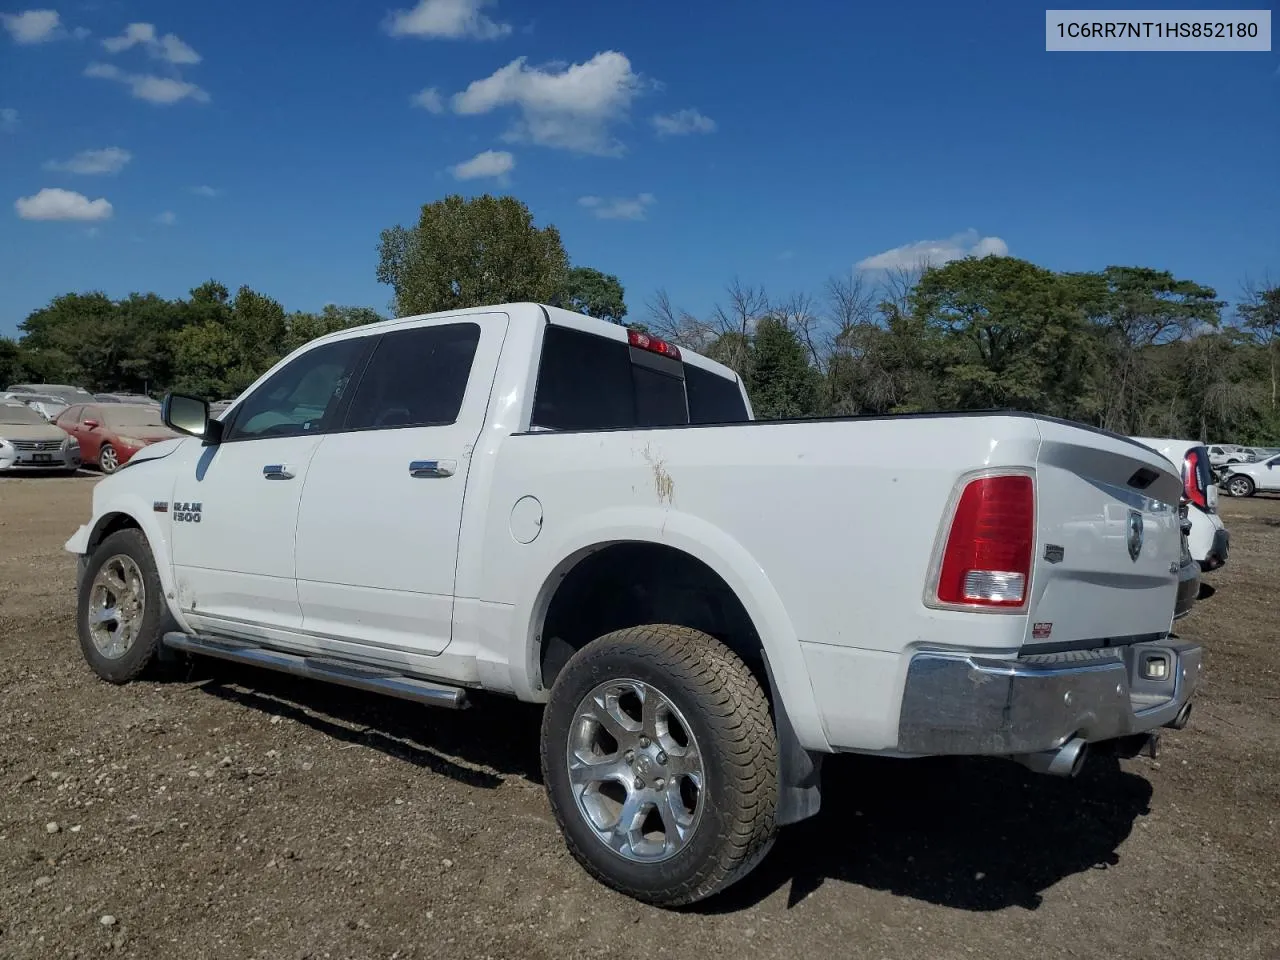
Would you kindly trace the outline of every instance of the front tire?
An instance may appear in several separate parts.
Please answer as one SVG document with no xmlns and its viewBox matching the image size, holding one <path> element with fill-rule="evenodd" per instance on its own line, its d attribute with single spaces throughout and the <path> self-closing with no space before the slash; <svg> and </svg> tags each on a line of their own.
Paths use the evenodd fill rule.
<svg viewBox="0 0 1280 960">
<path fill-rule="evenodd" d="M 1227 485 L 1227 490 L 1234 497 L 1249 497 L 1253 495 L 1255 491 L 1255 487 L 1253 481 L 1247 476 L 1240 475 L 1229 478 Z"/>
<path fill-rule="evenodd" d="M 80 584 L 77 608 L 78 633 L 83 656 L 95 674 L 102 679 L 117 684 L 124 684 L 138 677 L 156 659 L 164 632 L 174 628 L 163 594 L 163 589 L 151 551 L 144 535 L 138 529 L 124 529 L 107 536 L 93 551 Z"/>
<path fill-rule="evenodd" d="M 740 658 L 716 639 L 693 629 L 672 625 L 646 625 L 613 632 L 588 644 L 571 658 L 557 677 L 542 720 L 542 769 L 550 803 L 571 854 L 588 873 L 611 888 L 643 902 L 668 907 L 693 903 L 719 892 L 747 874 L 768 854 L 776 835 L 777 741 L 768 703 L 760 684 Z"/>
<path fill-rule="evenodd" d="M 101 448 L 99 453 L 98 464 L 101 471 L 105 474 L 111 474 L 118 470 L 120 465 L 118 453 L 110 443 L 106 443 Z"/>
</svg>

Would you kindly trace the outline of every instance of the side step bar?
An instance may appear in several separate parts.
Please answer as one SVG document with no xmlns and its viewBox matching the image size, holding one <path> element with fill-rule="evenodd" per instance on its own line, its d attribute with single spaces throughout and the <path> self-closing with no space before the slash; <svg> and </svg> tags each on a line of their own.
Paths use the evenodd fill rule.
<svg viewBox="0 0 1280 960">
<path fill-rule="evenodd" d="M 393 672 L 344 661 L 291 654 L 231 640 L 215 639 L 170 631 L 163 636 L 164 645 L 174 650 L 226 660 L 396 697 L 432 706 L 454 709 L 464 709 L 470 706 L 466 691 L 462 688 L 417 679 Z"/>
</svg>

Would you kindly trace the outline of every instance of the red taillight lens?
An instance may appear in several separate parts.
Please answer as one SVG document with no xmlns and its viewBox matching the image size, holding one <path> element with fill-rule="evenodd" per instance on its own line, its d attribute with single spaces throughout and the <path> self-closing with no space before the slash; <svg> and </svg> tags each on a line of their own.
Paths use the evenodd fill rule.
<svg viewBox="0 0 1280 960">
<path fill-rule="evenodd" d="M 944 550 L 936 596 L 942 603 L 995 607 L 1017 607 L 1025 604 L 1030 576 L 1035 535 L 1034 522 L 1034 482 L 1028 475 L 979 477 L 967 484 L 958 503 Z"/>
<path fill-rule="evenodd" d="M 1207 492 L 1201 481 L 1201 466 L 1199 452 L 1191 449 L 1185 456 L 1183 473 L 1184 491 L 1188 500 L 1203 509 L 1208 509 L 1208 499 Z"/>
<path fill-rule="evenodd" d="M 666 341 L 633 329 L 629 329 L 628 334 L 629 342 L 631 346 L 660 354 L 676 360 L 681 360 L 681 353 L 677 346 Z"/>
</svg>

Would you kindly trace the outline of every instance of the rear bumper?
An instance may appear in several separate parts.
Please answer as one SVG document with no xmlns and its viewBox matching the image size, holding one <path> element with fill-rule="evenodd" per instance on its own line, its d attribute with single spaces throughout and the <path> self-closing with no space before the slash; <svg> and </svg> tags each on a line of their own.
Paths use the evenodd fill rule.
<svg viewBox="0 0 1280 960">
<path fill-rule="evenodd" d="M 1218 569 L 1226 563 L 1229 553 L 1230 539 L 1228 530 L 1223 526 L 1215 530 L 1209 552 L 1201 563 L 1202 569 L 1207 572 Z"/>
<path fill-rule="evenodd" d="M 1163 641 L 1004 660 L 952 651 L 920 651 L 909 664 L 899 722 L 898 752 L 911 755 L 1017 755 L 1055 749 L 1077 736 L 1092 743 L 1142 733 L 1173 724 L 1196 691 L 1202 671 L 1202 650 L 1197 644 Z M 1146 680 L 1140 674 L 1140 663 L 1153 657 L 1166 659 L 1167 680 Z"/>
</svg>

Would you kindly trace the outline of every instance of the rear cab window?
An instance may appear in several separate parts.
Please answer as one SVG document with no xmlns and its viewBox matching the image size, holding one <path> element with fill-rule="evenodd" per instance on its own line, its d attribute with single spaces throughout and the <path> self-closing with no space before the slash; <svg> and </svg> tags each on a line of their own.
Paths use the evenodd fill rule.
<svg viewBox="0 0 1280 960">
<path fill-rule="evenodd" d="M 737 382 L 679 360 L 634 347 L 625 342 L 553 324 L 545 330 L 530 427 L 557 430 L 630 429 L 695 424 L 741 422 L 750 419 Z"/>
</svg>

